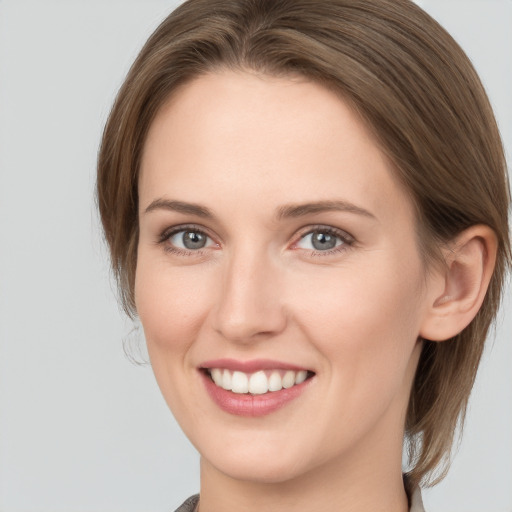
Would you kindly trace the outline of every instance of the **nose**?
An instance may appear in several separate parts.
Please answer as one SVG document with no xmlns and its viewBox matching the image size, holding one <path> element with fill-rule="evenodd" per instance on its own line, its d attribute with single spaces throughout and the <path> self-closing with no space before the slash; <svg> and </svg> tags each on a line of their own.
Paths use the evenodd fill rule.
<svg viewBox="0 0 512 512">
<path fill-rule="evenodd" d="M 285 329 L 287 322 L 287 316 L 283 303 L 283 291 L 282 274 L 277 266 L 272 264 L 267 257 L 255 254 L 247 255 L 239 254 L 232 257 L 230 262 L 225 267 L 214 316 L 214 322 L 215 330 L 228 341 L 240 343 L 252 342 L 258 339 L 267 339 L 280 333 Z"/>
</svg>

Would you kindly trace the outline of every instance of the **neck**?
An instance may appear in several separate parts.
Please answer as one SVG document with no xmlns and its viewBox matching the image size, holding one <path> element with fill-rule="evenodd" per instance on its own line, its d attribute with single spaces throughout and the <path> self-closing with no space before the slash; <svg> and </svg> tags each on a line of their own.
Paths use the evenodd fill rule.
<svg viewBox="0 0 512 512">
<path fill-rule="evenodd" d="M 201 489 L 200 512 L 233 512 L 243 510 L 247 512 L 303 512 L 317 510 L 324 512 L 408 512 L 408 501 L 404 488 L 401 470 L 401 457 L 392 461 L 389 457 L 391 450 L 384 454 L 387 464 L 381 464 L 380 454 L 373 454 L 365 465 L 359 456 L 356 464 L 351 464 L 345 453 L 342 461 L 335 460 L 289 480 L 268 482 L 239 480 L 231 477 L 221 472 L 204 459 L 201 460 Z"/>
</svg>

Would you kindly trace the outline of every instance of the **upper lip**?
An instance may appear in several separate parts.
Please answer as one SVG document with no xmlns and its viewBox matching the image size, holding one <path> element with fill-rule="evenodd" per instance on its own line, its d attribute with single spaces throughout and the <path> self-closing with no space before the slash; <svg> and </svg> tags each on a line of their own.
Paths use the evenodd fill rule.
<svg viewBox="0 0 512 512">
<path fill-rule="evenodd" d="M 227 369 L 233 371 L 238 371 L 246 373 L 253 373 L 260 370 L 280 369 L 297 371 L 304 370 L 310 370 L 305 367 L 280 361 L 267 359 L 257 359 L 246 361 L 242 361 L 226 358 L 206 361 L 199 365 L 199 368 L 204 369 L 209 369 L 216 368 Z"/>
</svg>

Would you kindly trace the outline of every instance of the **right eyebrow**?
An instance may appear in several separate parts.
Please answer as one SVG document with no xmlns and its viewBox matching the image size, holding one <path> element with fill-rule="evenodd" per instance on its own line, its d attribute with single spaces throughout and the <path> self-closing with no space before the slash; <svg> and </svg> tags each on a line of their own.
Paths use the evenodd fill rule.
<svg viewBox="0 0 512 512">
<path fill-rule="evenodd" d="M 159 198 L 151 202 L 149 206 L 144 210 L 144 214 L 160 209 L 177 212 L 185 214 L 189 214 L 204 218 L 213 218 L 213 215 L 209 209 L 203 206 L 197 204 Z"/>
<path fill-rule="evenodd" d="M 284 205 L 277 210 L 277 216 L 279 219 L 284 218 L 293 218 L 302 217 L 307 215 L 333 211 L 347 212 L 364 216 L 376 220 L 376 217 L 369 211 L 361 207 L 349 202 L 341 200 L 327 200 L 312 203 L 298 204 Z"/>
</svg>

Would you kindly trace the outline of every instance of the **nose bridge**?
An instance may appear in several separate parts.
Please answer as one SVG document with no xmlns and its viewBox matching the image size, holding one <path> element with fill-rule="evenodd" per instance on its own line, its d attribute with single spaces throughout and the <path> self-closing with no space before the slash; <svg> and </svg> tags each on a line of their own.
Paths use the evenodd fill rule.
<svg viewBox="0 0 512 512">
<path fill-rule="evenodd" d="M 223 281 L 219 293 L 216 315 L 216 329 L 224 337 L 232 341 L 242 342 L 249 341 L 260 335 L 270 336 L 279 333 L 284 329 L 286 322 L 286 316 L 282 302 L 282 294 L 279 271 L 269 254 L 264 251 L 255 251 L 252 245 L 248 244 L 232 252 L 224 269 Z"/>
</svg>

